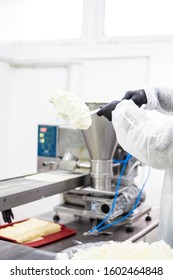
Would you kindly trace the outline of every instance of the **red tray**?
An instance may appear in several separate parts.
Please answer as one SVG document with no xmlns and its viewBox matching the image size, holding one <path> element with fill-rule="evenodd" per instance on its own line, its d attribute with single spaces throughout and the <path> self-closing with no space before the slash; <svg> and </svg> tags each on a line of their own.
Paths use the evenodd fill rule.
<svg viewBox="0 0 173 280">
<path fill-rule="evenodd" d="M 76 231 L 61 224 L 61 231 L 56 232 L 52 234 L 46 235 L 48 236 L 43 236 L 42 239 L 30 242 L 24 243 L 21 244 L 31 247 L 38 247 L 54 242 L 62 239 L 72 235 L 76 234 Z M 1 239 L 11 242 L 19 244 L 20 244 L 22 243 L 18 243 L 16 240 L 12 239 L 2 236 L 0 236 L 0 240 Z M 4 225 L 0 226 L 0 229 L 5 228 L 21 222 L 25 221 L 27 220 L 23 220 L 21 221 L 20 221 Z"/>
</svg>

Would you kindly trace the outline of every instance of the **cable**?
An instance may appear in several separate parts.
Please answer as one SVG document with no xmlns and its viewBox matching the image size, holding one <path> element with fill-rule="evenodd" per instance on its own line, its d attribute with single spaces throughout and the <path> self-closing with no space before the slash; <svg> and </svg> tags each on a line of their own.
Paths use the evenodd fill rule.
<svg viewBox="0 0 173 280">
<path fill-rule="evenodd" d="M 115 221 L 100 228 L 99 228 L 108 218 L 111 214 L 114 208 L 118 194 L 119 186 L 120 188 L 121 178 L 122 176 L 127 163 L 132 156 L 129 153 L 124 161 L 124 164 L 121 171 L 120 175 L 118 179 L 117 188 L 116 186 L 116 191 L 110 212 L 108 214 L 98 225 L 90 230 L 89 229 L 89 233 L 93 233 L 92 232 L 97 230 L 99 232 L 113 225 L 115 225 L 129 217 L 133 212 L 136 208 L 140 200 L 145 186 L 148 180 L 150 173 L 150 168 L 149 168 L 147 176 L 145 181 L 142 187 L 134 204 L 134 205 L 130 211 L 123 217 Z"/>
<path fill-rule="evenodd" d="M 129 153 L 123 161 L 123 163 L 124 163 L 119 177 L 118 180 L 116 188 L 116 190 L 113 202 L 110 210 L 106 217 L 96 226 L 90 230 L 88 231 L 91 233 L 96 230 L 98 230 L 99 227 L 108 219 L 112 212 L 115 206 L 116 200 L 118 196 L 118 193 L 121 182 L 121 178 L 124 172 L 126 166 L 128 162 L 132 156 Z"/>
<path fill-rule="evenodd" d="M 119 160 L 113 159 L 113 163 L 124 163 L 126 161 L 124 160 Z"/>
<path fill-rule="evenodd" d="M 123 217 L 111 223 L 106 225 L 98 230 L 98 232 L 102 231 L 102 230 L 107 228 L 113 225 L 115 225 L 129 217 L 133 212 L 136 208 L 141 198 L 141 196 L 143 192 L 145 186 L 148 180 L 150 173 L 150 167 L 148 171 L 147 177 L 141 189 L 135 202 L 134 205 L 130 211 Z"/>
</svg>

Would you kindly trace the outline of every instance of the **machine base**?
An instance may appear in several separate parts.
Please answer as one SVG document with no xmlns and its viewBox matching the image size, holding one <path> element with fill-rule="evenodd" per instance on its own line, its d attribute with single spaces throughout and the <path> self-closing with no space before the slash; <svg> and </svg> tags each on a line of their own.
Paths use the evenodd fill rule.
<svg viewBox="0 0 173 280">
<path fill-rule="evenodd" d="M 54 220 L 58 220 L 61 212 L 68 213 L 72 214 L 77 217 L 82 217 L 89 220 L 93 220 L 93 226 L 95 227 L 99 222 L 103 220 L 107 217 L 112 205 L 114 197 L 114 193 L 107 192 L 100 192 L 90 188 L 86 188 L 81 190 L 73 190 L 64 194 L 64 204 L 58 205 L 54 208 L 55 213 Z M 134 198 L 132 201 L 127 198 L 127 187 L 121 191 L 117 199 L 116 205 L 114 207 L 113 213 L 105 220 L 104 224 L 110 224 L 117 221 L 116 226 L 124 225 L 127 232 L 133 231 L 133 223 L 137 220 L 141 218 L 142 216 L 146 215 L 146 221 L 152 218 L 150 216 L 151 207 L 147 206 L 142 203 L 135 209 L 131 215 L 125 218 L 128 213 L 133 206 L 134 202 Z M 124 218 L 123 221 L 117 222 L 120 218 Z M 125 198 L 127 199 L 125 202 Z"/>
</svg>

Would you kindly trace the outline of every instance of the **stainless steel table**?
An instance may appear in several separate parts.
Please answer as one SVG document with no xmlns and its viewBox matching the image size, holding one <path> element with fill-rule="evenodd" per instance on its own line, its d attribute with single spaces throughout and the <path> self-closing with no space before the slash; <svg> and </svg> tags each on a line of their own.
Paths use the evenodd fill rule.
<svg viewBox="0 0 173 280">
<path fill-rule="evenodd" d="M 92 225 L 91 221 L 83 218 L 75 217 L 69 213 L 69 215 L 62 213 L 60 217 L 59 223 L 64 224 L 68 227 L 76 230 L 77 234 L 65 238 L 56 242 L 51 243 L 38 248 L 31 248 L 26 246 L 0 240 L 0 260 L 18 260 L 22 259 L 35 260 L 51 260 L 55 259 L 56 253 L 60 252 L 65 249 L 66 249 L 75 245 L 75 240 L 85 243 L 101 241 L 107 241 L 112 240 L 121 242 L 129 239 L 134 242 L 138 240 L 157 227 L 159 222 L 159 210 L 152 210 L 150 214 L 151 216 L 151 221 L 146 221 L 144 216 L 133 224 L 133 232 L 127 232 L 124 226 L 110 227 L 108 231 L 112 231 L 112 235 L 85 236 L 84 237 L 83 233 L 91 229 Z M 38 217 L 49 221 L 53 220 L 54 212 L 48 212 Z"/>
<path fill-rule="evenodd" d="M 150 214 L 151 220 L 149 221 L 146 220 L 147 215 L 140 218 L 140 219 L 133 223 L 133 232 L 127 232 L 125 225 L 109 227 L 106 231 L 112 232 L 112 235 L 104 235 L 104 234 L 96 236 L 84 236 L 83 233 L 89 231 L 92 227 L 92 221 L 87 219 L 72 216 L 69 212 L 69 215 L 64 213 L 60 214 L 60 218 L 59 223 L 64 224 L 68 227 L 76 230 L 77 231 L 76 235 L 71 236 L 61 240 L 41 247 L 42 250 L 53 252 L 60 252 L 63 250 L 75 245 L 75 240 L 85 243 L 104 241 L 112 240 L 121 242 L 130 239 L 133 243 L 140 239 L 153 230 L 158 226 L 159 222 L 159 209 L 154 209 L 156 210 L 151 210 Z M 49 213 L 42 215 L 38 217 L 48 220 L 53 220 L 53 213 Z"/>
</svg>

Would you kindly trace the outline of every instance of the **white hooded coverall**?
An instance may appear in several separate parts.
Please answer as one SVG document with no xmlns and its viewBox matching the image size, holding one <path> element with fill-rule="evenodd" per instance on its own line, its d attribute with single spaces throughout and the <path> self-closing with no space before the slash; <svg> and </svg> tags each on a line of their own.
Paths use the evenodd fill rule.
<svg viewBox="0 0 173 280">
<path fill-rule="evenodd" d="M 159 232 L 159 239 L 162 239 L 173 248 L 173 89 L 162 87 L 156 88 L 144 88 L 147 98 L 147 104 L 140 108 L 131 100 L 124 100 L 118 104 L 116 108 L 112 113 L 112 121 L 116 134 L 118 143 L 122 146 L 123 149 L 142 162 L 156 169 L 165 170 L 162 190 L 160 211 Z M 169 115 L 166 119 L 166 123 L 160 122 L 159 119 L 154 120 L 147 112 L 146 109 L 151 110 L 156 110 L 159 112 Z"/>
</svg>

